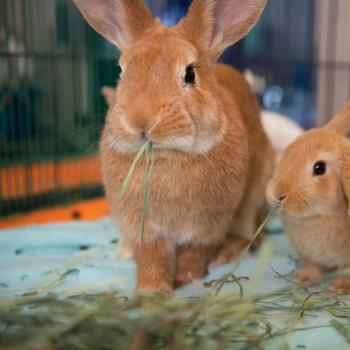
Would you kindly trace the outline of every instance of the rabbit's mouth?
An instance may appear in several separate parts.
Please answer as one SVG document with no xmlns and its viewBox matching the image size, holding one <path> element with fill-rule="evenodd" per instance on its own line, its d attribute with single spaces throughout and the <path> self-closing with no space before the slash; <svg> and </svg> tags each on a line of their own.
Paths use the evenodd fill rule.
<svg viewBox="0 0 350 350">
<path fill-rule="evenodd" d="M 194 141 L 192 137 L 177 137 L 172 139 L 170 138 L 166 140 L 157 140 L 152 138 L 145 135 L 140 135 L 139 137 L 135 137 L 130 143 L 131 140 L 123 140 L 111 134 L 107 137 L 110 148 L 111 149 L 119 153 L 137 153 L 145 142 L 150 141 L 154 149 L 168 151 L 172 150 L 185 152 L 190 154 L 193 149 Z"/>
<path fill-rule="evenodd" d="M 285 217 L 289 217 L 291 219 L 300 220 L 307 219 L 320 215 L 304 198 L 300 198 L 290 197 L 292 198 L 287 199 L 283 202 L 281 206 L 282 212 Z"/>
<path fill-rule="evenodd" d="M 114 132 L 110 132 L 107 137 L 108 142 L 110 149 L 119 153 L 128 154 L 134 154 L 138 152 L 145 142 L 150 141 L 154 149 L 156 149 L 160 152 L 164 151 L 165 152 L 173 151 L 187 153 L 185 154 L 203 155 L 207 154 L 219 141 L 210 137 L 201 136 L 203 137 L 196 137 L 192 134 L 175 136 L 170 136 L 163 139 L 158 139 L 151 134 L 143 133 L 134 134 L 127 137 L 118 137 Z"/>
<path fill-rule="evenodd" d="M 127 141 L 129 142 L 122 141 L 117 137 L 111 133 L 108 133 L 107 137 L 106 138 L 110 149 L 118 153 L 127 154 L 137 153 L 142 146 L 145 142 L 146 141 L 142 139 L 144 138 L 139 138 L 139 140 L 136 139 L 132 141 L 134 142 Z"/>
<path fill-rule="evenodd" d="M 268 186 L 266 192 L 266 198 L 268 202 L 271 206 L 279 206 L 284 216 L 296 219 L 302 219 L 310 217 L 314 215 L 314 213 L 311 209 L 309 204 L 304 198 L 296 196 L 293 193 L 285 191 L 276 191 L 275 187 L 272 182 Z"/>
</svg>

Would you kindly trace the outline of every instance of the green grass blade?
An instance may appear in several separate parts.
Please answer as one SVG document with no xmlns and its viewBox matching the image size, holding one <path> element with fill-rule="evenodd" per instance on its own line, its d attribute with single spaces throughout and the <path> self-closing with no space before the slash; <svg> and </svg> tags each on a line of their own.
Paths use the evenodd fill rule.
<svg viewBox="0 0 350 350">
<path fill-rule="evenodd" d="M 138 162 L 142 157 L 146 151 L 149 147 L 151 143 L 152 142 L 149 141 L 145 142 L 136 155 L 131 166 L 127 175 L 122 184 L 119 192 L 118 193 L 118 198 L 121 199 L 125 193 L 126 190 L 134 172 L 136 166 Z"/>
<path fill-rule="evenodd" d="M 154 161 L 154 157 L 153 148 L 151 143 L 150 142 L 146 149 L 145 154 L 146 152 L 146 161 L 145 180 L 144 201 L 144 203 L 141 216 L 141 239 L 142 243 L 144 241 L 145 221 L 146 215 L 149 210 L 150 206 L 150 201 L 149 197 L 150 193 L 150 180 L 153 170 Z"/>
</svg>

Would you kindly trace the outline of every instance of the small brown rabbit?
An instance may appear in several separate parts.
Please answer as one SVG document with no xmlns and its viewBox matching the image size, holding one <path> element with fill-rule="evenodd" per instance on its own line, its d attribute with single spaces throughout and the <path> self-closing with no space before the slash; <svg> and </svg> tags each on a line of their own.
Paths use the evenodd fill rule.
<svg viewBox="0 0 350 350">
<path fill-rule="evenodd" d="M 298 281 L 316 283 L 321 279 L 323 272 L 350 267 L 350 213 L 349 209 L 350 189 L 350 141 L 346 137 L 350 130 L 350 102 L 326 127 L 309 131 L 295 141 L 286 151 L 267 189 L 268 201 L 282 205 L 282 213 L 283 223 L 291 242 L 298 252 L 303 263 L 303 267 L 298 270 L 295 277 Z M 340 293 L 350 293 L 350 277 L 338 277 L 331 283 L 330 288 Z"/>
<path fill-rule="evenodd" d="M 131 249 L 137 265 L 137 290 L 149 292 L 170 293 L 174 288 L 204 275 L 212 261 L 224 262 L 236 257 L 244 244 L 253 236 L 265 205 L 264 189 L 273 170 L 274 152 L 262 128 L 258 103 L 245 80 L 238 72 L 227 66 L 213 64 L 226 48 L 242 38 L 255 25 L 263 10 L 267 0 L 194 0 L 185 19 L 173 28 L 167 28 L 159 22 L 141 0 L 75 0 L 76 4 L 91 26 L 122 50 L 120 62 L 122 73 L 114 98 L 111 91 L 103 91 L 110 104 L 101 144 L 102 169 L 106 193 L 114 218 L 124 236 L 125 244 Z M 147 215 L 143 242 L 140 233 L 143 200 L 145 161 L 139 161 L 124 197 L 119 199 L 117 194 L 137 152 L 147 139 L 153 143 L 155 161 L 150 184 L 150 208 Z"/>
</svg>

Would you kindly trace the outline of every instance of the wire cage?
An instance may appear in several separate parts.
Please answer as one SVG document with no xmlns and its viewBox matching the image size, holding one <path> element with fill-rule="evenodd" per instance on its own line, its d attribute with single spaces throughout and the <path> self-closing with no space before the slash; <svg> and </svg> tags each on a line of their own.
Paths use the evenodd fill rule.
<svg viewBox="0 0 350 350">
<path fill-rule="evenodd" d="M 99 37 L 85 22 L 70 0 L 47 1 L 43 0 L 0 0 L 0 159 L 0 202 L 1 216 L 41 206 L 52 205 L 62 201 L 102 194 L 97 154 L 98 144 L 98 136 L 102 126 L 106 109 L 100 92 L 102 85 L 115 85 L 119 72 L 117 64 L 118 51 Z"/>
<path fill-rule="evenodd" d="M 0 216 L 53 205 L 62 202 L 100 195 L 102 191 L 98 158 L 98 141 L 107 108 L 101 94 L 101 88 L 105 85 L 115 85 L 120 71 L 117 64 L 119 52 L 89 27 L 70 0 L 0 0 Z M 350 26 L 346 15 L 350 13 L 350 2 L 346 0 L 269 0 L 265 13 L 254 30 L 244 39 L 225 52 L 221 60 L 234 65 L 245 73 L 257 94 L 264 108 L 284 113 L 308 129 L 317 123 L 323 123 L 333 115 L 350 96 L 350 48 L 347 37 Z M 191 0 L 147 0 L 153 11 L 166 25 L 172 25 L 184 16 Z"/>
</svg>

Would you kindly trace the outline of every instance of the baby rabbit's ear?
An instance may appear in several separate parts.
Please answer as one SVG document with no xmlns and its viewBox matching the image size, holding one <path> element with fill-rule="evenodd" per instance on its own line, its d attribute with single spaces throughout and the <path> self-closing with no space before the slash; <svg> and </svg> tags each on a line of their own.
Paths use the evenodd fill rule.
<svg viewBox="0 0 350 350">
<path fill-rule="evenodd" d="M 348 208 L 348 213 L 350 217 L 350 149 L 346 152 L 344 152 L 344 158 L 342 168 L 342 183 L 346 198 L 347 198 L 348 203 L 349 207 Z"/>
<path fill-rule="evenodd" d="M 265 0 L 193 0 L 187 16 L 179 25 L 180 28 L 184 29 L 189 40 L 199 47 L 205 52 L 210 51 L 212 55 L 212 59 L 216 60 L 228 46 L 232 45 L 248 33 L 256 23 L 262 13 L 267 1 Z"/>
<path fill-rule="evenodd" d="M 99 33 L 112 43 L 116 45 L 121 50 L 127 47 L 131 43 L 140 39 L 147 28 L 151 27 L 154 22 L 152 13 L 142 0 L 73 0 L 75 4 L 89 24 Z"/>
<path fill-rule="evenodd" d="M 350 102 L 348 102 L 346 106 L 324 127 L 327 130 L 335 132 L 342 135 L 347 136 L 350 134 Z"/>
</svg>

